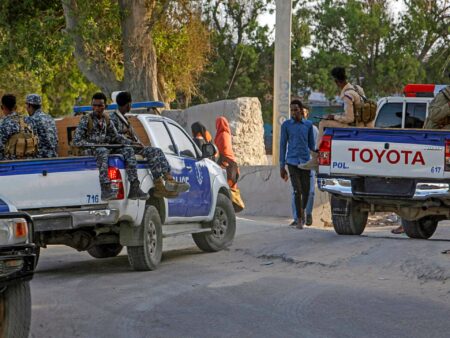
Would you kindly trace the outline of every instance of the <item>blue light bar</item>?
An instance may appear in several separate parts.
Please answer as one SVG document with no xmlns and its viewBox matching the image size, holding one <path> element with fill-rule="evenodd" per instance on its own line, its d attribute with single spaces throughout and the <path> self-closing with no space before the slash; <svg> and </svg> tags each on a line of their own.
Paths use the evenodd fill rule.
<svg viewBox="0 0 450 338">
<path fill-rule="evenodd" d="M 140 102 L 132 103 L 131 109 L 151 108 L 164 108 L 165 106 L 166 105 L 162 102 L 158 101 L 148 101 L 144 102 Z M 73 109 L 74 113 L 80 113 L 92 111 L 92 106 L 75 106 Z M 118 108 L 117 104 L 110 104 L 104 109 L 107 110 L 115 110 Z"/>
</svg>

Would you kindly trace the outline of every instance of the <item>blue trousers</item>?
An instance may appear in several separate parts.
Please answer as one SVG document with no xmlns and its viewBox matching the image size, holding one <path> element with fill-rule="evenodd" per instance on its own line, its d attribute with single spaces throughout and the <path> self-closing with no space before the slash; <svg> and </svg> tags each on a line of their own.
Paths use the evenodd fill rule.
<svg viewBox="0 0 450 338">
<path fill-rule="evenodd" d="M 316 175 L 314 170 L 311 170 L 310 179 L 310 191 L 307 205 L 305 209 L 305 215 L 312 214 L 313 207 L 314 205 L 315 185 L 315 177 Z M 295 195 L 293 191 L 292 196 L 292 202 L 291 202 L 293 217 L 294 220 L 297 220 L 297 213 L 295 203 Z"/>
</svg>

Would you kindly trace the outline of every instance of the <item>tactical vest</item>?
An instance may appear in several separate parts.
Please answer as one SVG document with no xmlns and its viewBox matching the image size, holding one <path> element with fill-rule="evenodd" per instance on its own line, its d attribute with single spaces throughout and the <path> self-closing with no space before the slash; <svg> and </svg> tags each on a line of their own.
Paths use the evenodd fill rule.
<svg viewBox="0 0 450 338">
<path fill-rule="evenodd" d="M 81 156 L 86 155 L 86 152 L 85 152 L 79 147 L 74 146 L 73 144 L 70 144 L 69 153 L 69 155 L 74 156 Z M 92 115 L 90 112 L 89 114 L 87 114 L 88 118 L 88 122 L 87 129 L 90 133 L 93 129 L 93 120 Z M 107 129 L 111 121 L 110 120 L 109 115 L 104 113 L 103 116 L 105 120 L 106 126 Z M 72 132 L 72 140 L 75 133 L 75 129 Z"/>
<path fill-rule="evenodd" d="M 356 86 L 352 88 L 347 89 L 344 93 L 352 90 L 356 92 L 360 97 L 360 102 L 361 103 L 357 104 L 353 101 L 354 113 L 354 124 L 361 123 L 367 124 L 375 120 L 377 108 L 377 103 L 373 100 L 369 99 L 360 93 Z"/>
<path fill-rule="evenodd" d="M 37 156 L 38 150 L 38 138 L 33 132 L 32 128 L 25 122 L 23 117 L 19 116 L 15 119 L 19 125 L 19 132 L 11 136 L 6 143 L 5 148 L 5 154 L 6 158 L 14 158 L 18 159 L 27 158 L 32 158 Z"/>
</svg>

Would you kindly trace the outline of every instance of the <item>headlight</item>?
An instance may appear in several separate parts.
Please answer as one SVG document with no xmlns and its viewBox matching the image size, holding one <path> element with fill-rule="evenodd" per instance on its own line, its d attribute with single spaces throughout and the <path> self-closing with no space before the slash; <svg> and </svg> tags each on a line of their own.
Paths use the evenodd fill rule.
<svg viewBox="0 0 450 338">
<path fill-rule="evenodd" d="M 10 219 L 0 219 L 0 245 L 8 245 L 17 244 L 28 243 L 28 224 L 26 219 L 22 218 L 12 218 Z"/>
</svg>

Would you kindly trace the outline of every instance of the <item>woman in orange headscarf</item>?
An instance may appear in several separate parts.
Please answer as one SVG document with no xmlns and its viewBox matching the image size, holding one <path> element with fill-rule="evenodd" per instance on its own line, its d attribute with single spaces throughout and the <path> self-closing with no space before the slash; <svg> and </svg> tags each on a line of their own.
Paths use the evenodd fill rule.
<svg viewBox="0 0 450 338">
<path fill-rule="evenodd" d="M 216 136 L 214 141 L 219 151 L 219 155 L 218 164 L 227 171 L 227 177 L 228 185 L 232 188 L 237 188 L 237 182 L 239 175 L 239 171 L 234 154 L 232 147 L 231 134 L 229 123 L 225 117 L 218 117 L 216 120 Z"/>
</svg>

